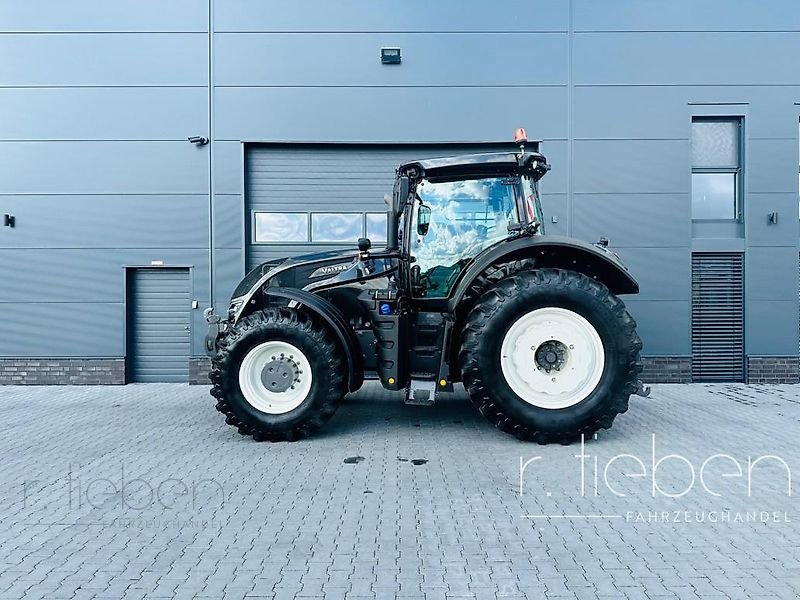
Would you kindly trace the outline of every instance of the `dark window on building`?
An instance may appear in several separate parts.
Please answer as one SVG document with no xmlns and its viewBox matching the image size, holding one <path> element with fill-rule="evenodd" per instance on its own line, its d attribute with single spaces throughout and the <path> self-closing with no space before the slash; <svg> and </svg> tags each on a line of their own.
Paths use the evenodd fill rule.
<svg viewBox="0 0 800 600">
<path fill-rule="evenodd" d="M 692 119 L 692 217 L 696 220 L 740 220 L 742 216 L 742 167 L 742 122 L 740 118 L 725 118 L 697 117 Z"/>
</svg>

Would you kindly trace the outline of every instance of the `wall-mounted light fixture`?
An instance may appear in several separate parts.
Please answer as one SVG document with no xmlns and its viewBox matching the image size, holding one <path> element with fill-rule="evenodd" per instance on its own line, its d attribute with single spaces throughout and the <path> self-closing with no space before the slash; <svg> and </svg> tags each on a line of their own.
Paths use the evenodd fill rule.
<svg viewBox="0 0 800 600">
<path fill-rule="evenodd" d="M 11 228 L 15 227 L 15 216 L 10 214 L 4 214 L 3 221 L 3 225 L 7 227 L 11 227 Z"/>
<path fill-rule="evenodd" d="M 399 47 L 385 47 L 381 49 L 380 56 L 382 64 L 401 64 L 401 52 Z"/>
<path fill-rule="evenodd" d="M 768 223 L 773 225 L 778 223 L 778 213 L 779 212 L 776 211 L 768 213 Z"/>
<path fill-rule="evenodd" d="M 187 138 L 190 143 L 198 145 L 203 145 L 207 144 L 209 141 L 208 137 L 202 136 L 192 136 L 188 138 Z"/>
</svg>

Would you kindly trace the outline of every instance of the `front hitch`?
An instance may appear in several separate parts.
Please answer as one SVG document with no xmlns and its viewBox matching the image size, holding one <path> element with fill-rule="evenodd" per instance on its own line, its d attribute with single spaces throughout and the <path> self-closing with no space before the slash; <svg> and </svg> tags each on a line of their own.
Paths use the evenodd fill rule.
<svg viewBox="0 0 800 600">
<path fill-rule="evenodd" d="M 213 307 L 209 307 L 204 310 L 203 316 L 208 324 L 208 330 L 204 341 L 206 353 L 211 356 L 216 355 L 218 348 L 218 339 L 223 335 L 226 328 L 226 324 L 222 322 L 221 316 L 215 314 Z"/>
</svg>

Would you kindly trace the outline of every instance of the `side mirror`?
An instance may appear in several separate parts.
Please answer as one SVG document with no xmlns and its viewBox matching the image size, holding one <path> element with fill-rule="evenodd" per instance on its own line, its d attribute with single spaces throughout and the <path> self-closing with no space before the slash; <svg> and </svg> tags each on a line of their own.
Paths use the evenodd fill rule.
<svg viewBox="0 0 800 600">
<path fill-rule="evenodd" d="M 430 226 L 431 208 L 428 206 L 420 205 L 418 210 L 417 233 L 421 236 L 427 235 Z"/>
</svg>

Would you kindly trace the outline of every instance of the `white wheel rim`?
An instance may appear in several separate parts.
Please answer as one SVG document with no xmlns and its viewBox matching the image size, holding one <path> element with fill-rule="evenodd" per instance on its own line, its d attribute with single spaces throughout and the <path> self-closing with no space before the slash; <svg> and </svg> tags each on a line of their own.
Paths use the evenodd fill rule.
<svg viewBox="0 0 800 600">
<path fill-rule="evenodd" d="M 563 308 L 548 307 L 534 310 L 524 315 L 511 325 L 502 342 L 500 359 L 502 374 L 514 393 L 527 403 L 544 409 L 561 409 L 576 405 L 588 397 L 598 385 L 604 371 L 605 355 L 603 343 L 595 328 L 581 315 Z M 537 364 L 536 352 L 545 342 L 560 343 L 564 354 L 563 363 L 548 372 Z"/>
<path fill-rule="evenodd" d="M 244 398 L 254 408 L 267 414 L 285 414 L 298 407 L 308 396 L 312 383 L 312 374 L 310 364 L 305 355 L 294 345 L 280 341 L 269 341 L 253 347 L 246 355 L 239 368 L 239 385 Z M 262 376 L 265 370 L 280 365 L 282 373 L 287 371 L 286 383 L 281 383 L 281 389 L 285 384 L 287 388 L 277 392 L 267 387 Z"/>
</svg>

